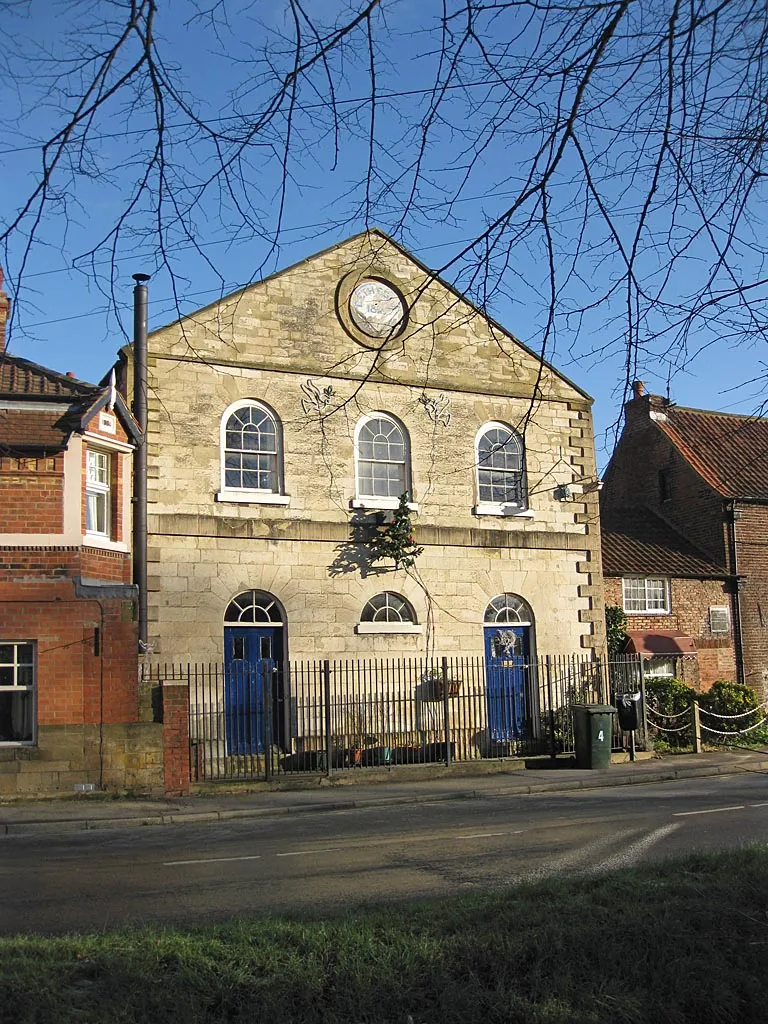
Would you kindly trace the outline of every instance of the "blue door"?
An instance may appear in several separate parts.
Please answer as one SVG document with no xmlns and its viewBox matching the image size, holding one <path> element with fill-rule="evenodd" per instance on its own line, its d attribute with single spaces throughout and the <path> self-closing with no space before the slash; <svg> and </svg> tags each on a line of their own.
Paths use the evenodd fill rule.
<svg viewBox="0 0 768 1024">
<path fill-rule="evenodd" d="M 529 673 L 530 645 L 530 627 L 507 624 L 485 627 L 486 689 L 489 729 L 492 742 L 505 742 L 523 739 L 526 735 L 527 703 L 527 684 Z"/>
<path fill-rule="evenodd" d="M 277 699 L 278 675 L 282 662 L 282 629 L 269 626 L 226 626 L 224 631 L 225 663 L 225 725 L 226 749 L 228 754 L 239 755 L 262 753 L 273 741 L 275 718 L 273 702 Z"/>
</svg>

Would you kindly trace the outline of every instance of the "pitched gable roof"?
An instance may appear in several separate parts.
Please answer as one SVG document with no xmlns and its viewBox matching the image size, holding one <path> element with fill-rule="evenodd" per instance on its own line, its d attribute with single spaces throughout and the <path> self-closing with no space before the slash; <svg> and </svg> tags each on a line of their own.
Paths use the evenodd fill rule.
<svg viewBox="0 0 768 1024">
<path fill-rule="evenodd" d="M 725 497 L 756 497 L 768 500 L 768 419 L 713 412 L 667 405 L 663 408 L 664 418 L 656 418 L 657 427 L 663 431 L 693 468 L 712 488 Z"/>
<path fill-rule="evenodd" d="M 440 286 L 466 307 L 467 311 L 483 319 L 493 332 L 507 339 L 585 400 L 592 403 L 592 397 L 563 373 L 542 357 L 542 353 L 536 351 L 528 346 L 448 281 L 394 239 L 377 227 L 371 227 L 316 252 L 303 259 L 291 264 L 220 297 L 190 314 L 185 314 L 162 326 L 153 329 L 150 333 L 150 338 L 161 334 L 169 328 L 182 323 L 192 317 L 199 322 L 208 312 L 214 312 L 224 303 L 230 303 L 254 290 L 288 276 L 303 268 L 309 268 L 328 254 L 354 247 L 355 243 L 366 241 L 377 247 L 377 251 L 393 250 L 394 255 L 402 257 L 420 271 L 427 280 Z"/>
<path fill-rule="evenodd" d="M 724 578 L 728 571 L 698 549 L 668 523 L 644 506 L 601 510 L 601 523 L 603 570 L 606 575 L 655 574 L 675 577 L 710 578 Z"/>
<path fill-rule="evenodd" d="M 135 441 L 141 436 L 138 426 L 119 393 L 113 393 L 111 388 L 87 383 L 16 356 L 3 353 L 0 357 L 0 403 L 5 403 L 5 407 L 0 406 L 0 447 L 15 452 L 42 451 L 60 451 L 67 447 L 69 437 L 73 432 L 85 430 L 93 417 L 113 399 L 115 410 L 130 437 Z"/>
</svg>

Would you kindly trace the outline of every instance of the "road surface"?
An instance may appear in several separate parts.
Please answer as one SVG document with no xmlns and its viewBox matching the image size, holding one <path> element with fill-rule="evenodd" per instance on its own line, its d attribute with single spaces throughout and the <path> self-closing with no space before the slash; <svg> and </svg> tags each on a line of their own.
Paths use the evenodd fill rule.
<svg viewBox="0 0 768 1024">
<path fill-rule="evenodd" d="M 768 842 L 768 774 L 750 774 L 589 791 L 356 809 L 201 825 L 10 835 L 0 837 L 0 934 L 104 929 L 131 923 L 203 923 L 243 915 L 323 910 L 373 901 L 435 897 L 565 873 L 608 870 L 682 852 L 732 848 L 750 842 Z"/>
</svg>

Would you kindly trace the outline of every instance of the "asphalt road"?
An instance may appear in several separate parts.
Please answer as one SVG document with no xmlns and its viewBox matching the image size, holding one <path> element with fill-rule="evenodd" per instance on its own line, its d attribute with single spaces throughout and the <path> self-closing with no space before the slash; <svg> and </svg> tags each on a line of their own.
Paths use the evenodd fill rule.
<svg viewBox="0 0 768 1024">
<path fill-rule="evenodd" d="M 246 820 L 224 824 L 0 836 L 0 930 L 2 934 L 81 931 L 152 922 L 191 924 L 245 915 L 325 910 L 380 900 L 436 897 L 559 873 L 608 870 L 682 852 L 731 848 L 753 841 L 768 842 L 768 775 L 758 773 L 605 790 L 394 806 Z"/>
</svg>

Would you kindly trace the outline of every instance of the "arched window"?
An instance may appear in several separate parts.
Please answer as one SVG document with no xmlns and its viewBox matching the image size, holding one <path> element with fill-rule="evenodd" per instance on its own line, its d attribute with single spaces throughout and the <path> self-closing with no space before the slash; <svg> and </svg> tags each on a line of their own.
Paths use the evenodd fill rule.
<svg viewBox="0 0 768 1024">
<path fill-rule="evenodd" d="M 527 492 L 525 473 L 524 445 L 521 437 L 507 425 L 500 423 L 491 423 L 485 425 L 478 434 L 476 444 L 478 487 L 478 503 L 481 511 L 496 510 L 503 513 L 504 508 L 523 510 L 527 508 Z"/>
<path fill-rule="evenodd" d="M 363 608 L 360 618 L 360 622 L 382 622 L 416 624 L 416 618 L 412 606 L 400 596 L 391 592 L 383 592 L 370 599 Z"/>
<path fill-rule="evenodd" d="M 282 440 L 280 420 L 267 406 L 254 401 L 240 401 L 228 407 L 223 414 L 221 428 L 222 492 L 218 497 L 223 500 L 246 501 L 284 504 L 288 500 L 282 496 Z"/>
<path fill-rule="evenodd" d="M 383 507 L 396 507 L 398 498 L 407 491 L 410 495 L 410 477 L 408 436 L 404 427 L 386 413 L 378 412 L 359 420 L 356 432 L 356 482 L 358 499 L 372 499 Z"/>
<path fill-rule="evenodd" d="M 225 623 L 238 623 L 242 625 L 262 625 L 266 624 L 276 626 L 283 625 L 282 612 L 275 598 L 269 593 L 257 590 L 250 590 L 240 594 L 231 601 L 226 610 L 224 618 Z"/>
<path fill-rule="evenodd" d="M 531 608 L 522 598 L 515 594 L 505 593 L 494 598 L 487 606 L 484 616 L 484 622 L 488 624 L 499 624 L 532 625 L 533 619 Z"/>
</svg>

